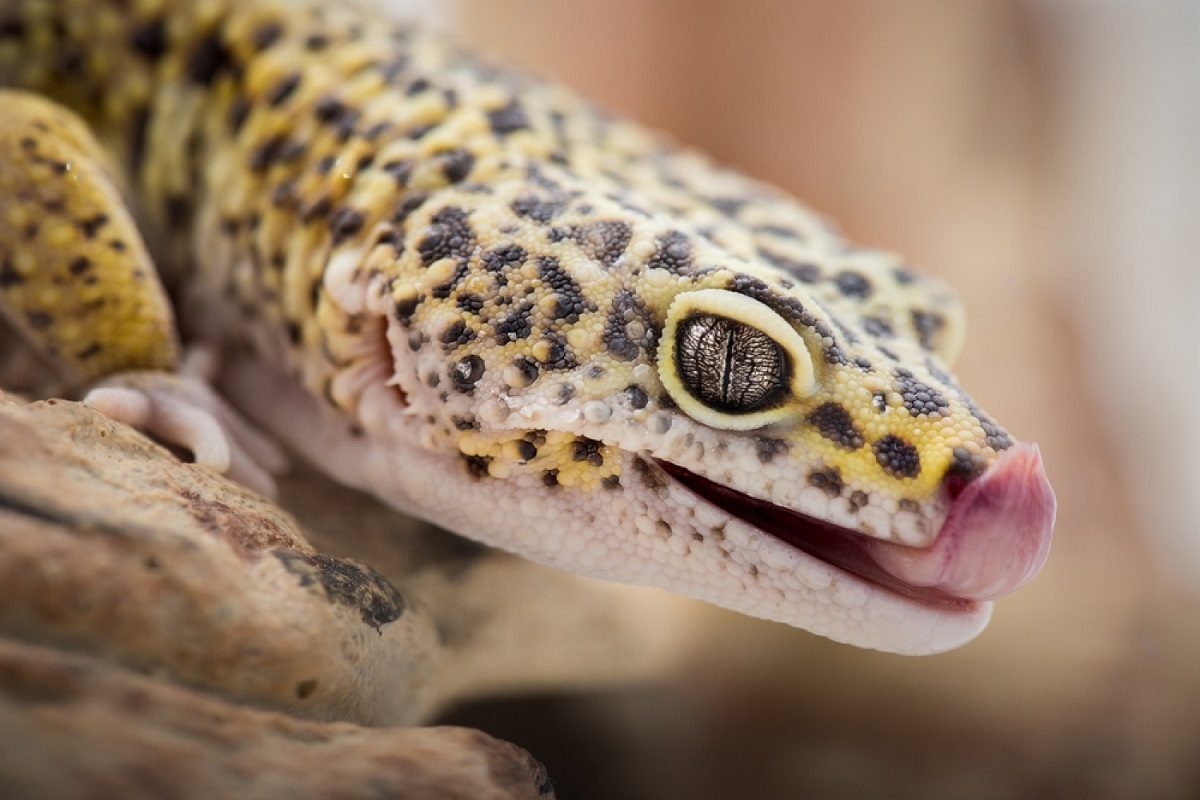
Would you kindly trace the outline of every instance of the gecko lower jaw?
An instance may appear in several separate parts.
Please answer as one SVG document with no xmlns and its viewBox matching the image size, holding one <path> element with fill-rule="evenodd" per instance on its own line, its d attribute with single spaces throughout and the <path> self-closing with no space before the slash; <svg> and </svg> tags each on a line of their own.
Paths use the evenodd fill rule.
<svg viewBox="0 0 1200 800">
<path fill-rule="evenodd" d="M 882 540 L 749 496 L 709 480 L 669 462 L 656 460 L 660 467 L 690 491 L 741 520 L 815 558 L 888 591 L 939 610 L 973 612 L 981 602 L 991 600 L 1015 590 L 1035 576 L 1048 556 L 1056 503 L 1036 445 L 1020 443 L 1002 453 L 983 475 L 965 486 L 953 501 L 936 539 L 928 548 L 914 548 Z"/>
</svg>

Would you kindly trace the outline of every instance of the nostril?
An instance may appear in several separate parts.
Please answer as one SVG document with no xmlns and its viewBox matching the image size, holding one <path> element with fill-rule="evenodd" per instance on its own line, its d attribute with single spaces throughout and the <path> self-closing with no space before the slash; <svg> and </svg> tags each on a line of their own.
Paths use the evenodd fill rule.
<svg viewBox="0 0 1200 800">
<path fill-rule="evenodd" d="M 951 461 L 943 477 L 943 485 L 950 499 L 954 500 L 960 495 L 967 485 L 983 474 L 987 466 L 986 458 L 963 447 L 957 447 L 953 449 Z"/>
</svg>

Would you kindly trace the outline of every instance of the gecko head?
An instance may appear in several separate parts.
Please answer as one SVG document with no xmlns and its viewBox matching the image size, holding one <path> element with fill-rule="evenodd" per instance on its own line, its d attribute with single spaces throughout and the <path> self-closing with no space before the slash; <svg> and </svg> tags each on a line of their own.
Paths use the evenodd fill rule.
<svg viewBox="0 0 1200 800">
<path fill-rule="evenodd" d="M 434 498 L 427 513 L 455 530 L 552 565 L 603 578 L 661 586 L 748 614 L 789 623 L 844 642 L 902 653 L 931 653 L 961 645 L 986 626 L 993 600 L 1030 580 L 1047 557 L 1055 504 L 1036 446 L 1016 443 L 974 403 L 947 371 L 963 340 L 962 313 L 945 286 L 915 275 L 880 253 L 839 249 L 817 264 L 776 265 L 742 257 L 676 232 L 655 231 L 652 222 L 620 229 L 621 261 L 598 266 L 594 236 L 569 226 L 548 244 L 543 234 L 479 249 L 437 273 L 465 276 L 445 298 L 405 302 L 404 321 L 389 335 L 410 416 L 430 420 L 423 446 L 447 451 L 455 466 L 451 478 L 439 472 L 421 491 Z M 484 207 L 461 217 L 497 229 Z M 737 266 L 694 267 L 706 252 Z"/>
</svg>

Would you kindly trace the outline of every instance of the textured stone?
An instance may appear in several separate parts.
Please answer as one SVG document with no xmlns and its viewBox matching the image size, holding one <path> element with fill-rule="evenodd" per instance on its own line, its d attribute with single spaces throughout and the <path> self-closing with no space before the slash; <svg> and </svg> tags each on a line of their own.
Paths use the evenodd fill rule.
<svg viewBox="0 0 1200 800">
<path fill-rule="evenodd" d="M 520 748 L 467 728 L 365 728 L 350 724 L 303 721 L 283 714 L 244 707 L 128 671 L 89 657 L 0 640 L 0 787 L 0 796 L 74 798 L 113 797 L 142 798 L 334 798 L 476 798 L 480 800 L 511 800 L 553 797 L 553 789 L 543 767 Z"/>
</svg>

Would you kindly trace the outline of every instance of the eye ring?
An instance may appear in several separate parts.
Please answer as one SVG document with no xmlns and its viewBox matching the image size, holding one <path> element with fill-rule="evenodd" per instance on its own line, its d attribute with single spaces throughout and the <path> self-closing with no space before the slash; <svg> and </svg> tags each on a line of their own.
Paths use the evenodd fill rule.
<svg viewBox="0 0 1200 800">
<path fill-rule="evenodd" d="M 732 430 L 749 430 L 770 424 L 788 416 L 790 400 L 810 394 L 814 384 L 814 369 L 811 356 L 800 334 L 768 306 L 747 296 L 720 289 L 705 289 L 678 295 L 670 306 L 658 353 L 658 376 L 675 402 L 688 415 L 708 426 Z"/>
</svg>

